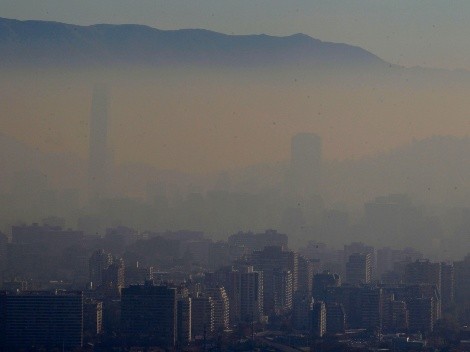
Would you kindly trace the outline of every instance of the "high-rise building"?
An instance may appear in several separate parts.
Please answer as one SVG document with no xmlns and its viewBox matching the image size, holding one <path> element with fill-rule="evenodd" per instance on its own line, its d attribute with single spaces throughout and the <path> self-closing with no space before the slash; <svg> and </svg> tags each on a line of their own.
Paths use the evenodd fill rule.
<svg viewBox="0 0 470 352">
<path fill-rule="evenodd" d="M 89 260 L 89 281 L 92 287 L 96 288 L 102 285 L 103 281 L 103 275 L 104 271 L 110 267 L 113 262 L 113 258 L 111 254 L 103 250 L 96 250 L 92 255 Z"/>
<path fill-rule="evenodd" d="M 92 103 L 91 107 L 90 126 L 89 149 L 89 171 L 88 169 L 89 195 L 90 199 L 99 199 L 106 195 L 107 186 L 108 180 L 109 154 L 107 142 L 108 136 L 108 112 L 107 89 L 103 86 L 96 86 L 93 91 Z"/>
<path fill-rule="evenodd" d="M 455 285 L 454 274 L 454 265 L 451 263 L 441 263 L 441 300 L 443 307 L 448 308 L 454 301 L 454 289 Z"/>
<path fill-rule="evenodd" d="M 427 260 L 417 260 L 417 261 L 407 264 L 405 268 L 405 275 L 404 279 L 405 283 L 417 284 L 421 283 L 426 284 L 430 284 L 435 285 L 440 295 L 441 292 L 441 263 L 434 263 Z"/>
<path fill-rule="evenodd" d="M 340 303 L 344 307 L 346 318 L 346 324 L 348 329 L 353 329 L 362 328 L 361 294 L 361 287 L 350 285 L 343 285 L 339 287 L 327 287 L 326 292 L 326 300 L 327 304 L 334 303 Z"/>
<path fill-rule="evenodd" d="M 467 254 L 465 258 L 461 261 L 454 262 L 455 274 L 455 299 L 458 304 L 463 304 L 470 300 L 469 294 L 470 290 L 470 254 Z"/>
<path fill-rule="evenodd" d="M 190 342 L 192 337 L 191 326 L 191 321 L 192 301 L 191 297 L 179 297 L 177 301 L 177 341 L 180 346 L 186 346 Z"/>
<path fill-rule="evenodd" d="M 292 325 L 294 329 L 304 331 L 309 331 L 311 315 L 311 311 L 313 306 L 313 300 L 309 294 L 303 291 L 299 291 L 294 294 L 293 302 L 292 319 Z"/>
<path fill-rule="evenodd" d="M 86 339 L 90 340 L 102 333 L 103 327 L 103 302 L 92 299 L 86 299 L 84 302 L 83 312 L 84 320 L 83 327 L 84 331 L 84 335 Z"/>
<path fill-rule="evenodd" d="M 412 284 L 427 284 L 432 285 L 436 288 L 437 292 L 437 298 L 435 298 L 433 304 L 435 308 L 435 319 L 439 319 L 441 316 L 441 296 L 442 292 L 441 269 L 441 263 L 434 263 L 427 260 L 417 260 L 417 261 L 410 263 L 405 266 L 405 272 L 404 279 L 405 283 Z"/>
<path fill-rule="evenodd" d="M 8 239 L 6 235 L 1 232 L 0 233 L 0 273 L 3 273 L 3 272 L 6 268 L 7 262 L 7 249 Z M 3 282 L 3 279 L 0 274 L 0 278 Z"/>
<path fill-rule="evenodd" d="M 205 289 L 205 294 L 213 300 L 214 304 L 214 324 L 215 330 L 224 330 L 229 328 L 229 316 L 230 312 L 229 305 L 229 299 L 225 289 L 222 285 L 219 287 L 214 287 Z"/>
<path fill-rule="evenodd" d="M 377 274 L 377 257 L 375 249 L 373 246 L 369 246 L 361 242 L 353 242 L 347 245 L 344 245 L 343 255 L 346 263 L 348 262 L 351 255 L 359 253 L 363 253 L 370 254 L 371 276 L 371 280 L 378 277 Z"/>
<path fill-rule="evenodd" d="M 409 331 L 413 332 L 428 333 L 433 331 L 434 325 L 436 318 L 434 315 L 434 305 L 435 303 L 433 298 L 415 298 L 407 301 L 407 306 L 409 314 Z"/>
<path fill-rule="evenodd" d="M 407 331 L 408 327 L 408 311 L 406 302 L 402 301 L 395 300 L 392 293 L 389 299 L 385 299 L 384 302 L 383 327 L 383 331 L 393 333 L 403 332 Z"/>
<path fill-rule="evenodd" d="M 326 330 L 329 334 L 344 333 L 346 326 L 346 315 L 344 307 L 341 303 L 332 302 L 330 303 L 326 303 Z"/>
<path fill-rule="evenodd" d="M 106 269 L 102 273 L 102 283 L 101 287 L 106 296 L 110 297 L 114 297 L 119 298 L 121 291 L 124 287 L 125 283 L 125 268 L 124 263 L 122 259 L 113 260 L 113 263 Z"/>
<path fill-rule="evenodd" d="M 302 256 L 298 256 L 298 287 L 297 291 L 304 292 L 311 296 L 312 292 L 312 288 L 314 271 L 314 265 L 312 260 L 307 259 Z"/>
<path fill-rule="evenodd" d="M 381 288 L 364 286 L 360 290 L 360 300 L 361 322 L 361 327 L 367 329 L 372 332 L 380 332 L 382 328 L 383 306 L 384 296 Z"/>
<path fill-rule="evenodd" d="M 210 242 L 208 260 L 209 258 L 209 267 L 213 270 L 226 266 L 230 265 L 232 260 L 231 251 L 231 246 L 227 242 L 220 241 L 211 243 Z"/>
<path fill-rule="evenodd" d="M 209 297 L 193 297 L 191 305 L 192 310 L 191 313 L 191 330 L 193 337 L 204 337 L 209 336 L 215 331 L 214 318 L 215 308 L 215 304 L 213 300 Z"/>
<path fill-rule="evenodd" d="M 148 267 L 141 266 L 138 262 L 134 262 L 133 265 L 126 265 L 125 270 L 125 285 L 127 286 L 146 283 L 144 281 L 153 280 L 154 278 L 154 269 L 152 266 Z"/>
<path fill-rule="evenodd" d="M 240 269 L 238 270 L 231 266 L 223 267 L 216 271 L 211 273 L 206 273 L 204 285 L 208 288 L 212 288 L 220 286 L 223 286 L 226 292 L 229 302 L 229 316 L 230 324 L 234 325 L 240 322 L 241 318 L 241 275 L 244 270 Z"/>
<path fill-rule="evenodd" d="M 276 292 L 277 288 L 283 287 L 282 285 L 278 285 L 279 281 L 276 281 L 275 272 L 284 271 L 290 271 L 292 276 L 292 286 L 290 296 L 297 291 L 298 275 L 298 254 L 291 251 L 282 250 L 281 247 L 274 246 L 272 247 L 265 247 L 263 251 L 257 251 L 253 252 L 251 259 L 254 269 L 263 272 L 264 313 L 267 315 L 275 313 L 276 309 L 276 297 L 280 297 L 280 293 Z"/>
<path fill-rule="evenodd" d="M 341 279 L 339 275 L 331 273 L 327 271 L 322 272 L 324 273 L 315 274 L 313 278 L 312 289 L 312 295 L 315 301 L 319 300 L 323 301 L 327 300 L 327 287 L 337 287 L 341 286 Z"/>
<path fill-rule="evenodd" d="M 252 266 L 242 267 L 240 271 L 240 288 L 239 292 L 240 302 L 240 312 L 239 316 L 241 321 L 258 322 L 263 318 L 264 314 L 263 307 L 264 309 L 263 298 L 264 298 L 263 275 L 263 271 L 254 271 Z"/>
<path fill-rule="evenodd" d="M 5 350 L 16 349 L 44 348 L 48 350 L 63 348 L 71 349 L 81 347 L 83 342 L 83 293 L 76 291 L 28 291 L 14 294 L 4 292 L 0 294 L 0 310 L 2 314 L 1 333 L 0 339 Z"/>
<path fill-rule="evenodd" d="M 416 284 L 410 284 L 387 287 L 384 287 L 384 290 L 393 294 L 395 301 L 401 301 L 405 302 L 408 313 L 408 322 L 409 330 L 415 332 L 431 332 L 435 322 L 440 316 L 440 296 L 435 284 L 423 284 L 418 283 Z"/>
<path fill-rule="evenodd" d="M 326 312 L 326 308 L 325 303 L 321 301 L 313 302 L 313 306 L 311 312 L 311 323 L 310 327 L 312 336 L 318 338 L 322 338 L 326 331 L 326 318 L 327 320 Z"/>
<path fill-rule="evenodd" d="M 284 313 L 288 313 L 292 308 L 293 286 L 292 282 L 293 280 L 291 271 L 287 270 L 278 269 L 274 269 L 273 273 L 274 287 L 274 309 L 275 313 L 279 315 Z"/>
<path fill-rule="evenodd" d="M 176 297 L 176 289 L 165 286 L 155 286 L 152 282 L 148 281 L 143 285 L 133 285 L 122 290 L 121 303 L 121 318 L 122 332 L 132 340 L 138 342 L 142 340 L 152 339 L 159 347 L 171 347 L 175 345 L 176 339 L 176 316 L 177 312 Z"/>
<path fill-rule="evenodd" d="M 346 264 L 346 279 L 348 283 L 353 284 L 365 284 L 370 283 L 371 279 L 372 271 L 372 266 L 371 257 L 370 253 L 356 253 L 349 256 L 349 260 Z"/>
<path fill-rule="evenodd" d="M 310 196 L 318 193 L 321 180 L 321 171 L 322 145 L 321 138 L 317 135 L 309 133 L 299 133 L 292 138 L 291 145 L 291 162 L 288 179 L 288 186 L 291 193 L 297 196 Z"/>
</svg>

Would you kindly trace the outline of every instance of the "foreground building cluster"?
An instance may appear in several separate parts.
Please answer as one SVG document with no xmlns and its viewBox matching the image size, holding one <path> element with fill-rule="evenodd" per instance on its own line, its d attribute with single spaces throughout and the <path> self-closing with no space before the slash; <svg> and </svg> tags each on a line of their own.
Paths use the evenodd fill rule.
<svg viewBox="0 0 470 352">
<path fill-rule="evenodd" d="M 274 344 L 318 347 L 322 344 L 341 341 L 354 347 L 360 340 L 364 348 L 379 343 L 397 351 L 418 346 L 422 350 L 430 348 L 440 333 L 445 315 L 457 318 L 462 326 L 468 323 L 470 256 L 453 263 L 432 262 L 413 249 L 374 248 L 361 243 L 352 243 L 339 250 L 332 250 L 320 243 L 311 243 L 297 252 L 288 249 L 288 236 L 271 230 L 261 234 L 241 233 L 230 236 L 227 242 L 211 242 L 201 232 L 151 233 L 141 234 L 124 227 L 110 229 L 104 238 L 89 239 L 78 231 L 36 225 L 13 228 L 11 239 L 4 242 L 8 266 L 3 272 L 2 289 L 0 296 L 0 342 L 3 349 L 10 350 L 33 347 L 75 349 L 93 345 L 104 349 L 135 346 L 154 346 L 166 349 L 195 350 L 210 348 L 217 350 L 243 349 L 244 341 L 261 346 Z M 39 268 L 37 254 L 41 260 L 52 257 Z M 288 343 L 282 339 L 291 333 Z M 63 280 L 52 280 L 62 275 Z"/>
</svg>

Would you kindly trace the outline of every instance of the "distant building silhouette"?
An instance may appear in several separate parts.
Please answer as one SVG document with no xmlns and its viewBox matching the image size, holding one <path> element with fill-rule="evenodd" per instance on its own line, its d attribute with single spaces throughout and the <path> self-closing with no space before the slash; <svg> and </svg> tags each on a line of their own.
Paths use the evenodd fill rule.
<svg viewBox="0 0 470 352">
<path fill-rule="evenodd" d="M 287 249 L 288 245 L 288 236 L 285 234 L 279 233 L 275 230 L 267 230 L 263 233 L 259 233 L 255 234 L 251 232 L 239 232 L 228 237 L 228 243 L 233 246 L 238 246 L 244 248 L 246 253 L 250 253 L 255 250 L 258 251 L 262 250 L 266 247 L 271 246 L 278 246 Z"/>
</svg>

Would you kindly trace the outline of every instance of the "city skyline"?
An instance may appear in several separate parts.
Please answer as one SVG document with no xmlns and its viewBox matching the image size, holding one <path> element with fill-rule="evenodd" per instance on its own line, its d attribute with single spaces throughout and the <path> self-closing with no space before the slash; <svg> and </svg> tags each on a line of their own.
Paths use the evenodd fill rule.
<svg viewBox="0 0 470 352">
<path fill-rule="evenodd" d="M 0 239 L 0 351 L 101 351 L 256 352 L 316 351 L 465 352 L 470 348 L 470 85 L 470 1 L 398 0 L 389 3 L 375 0 L 241 0 L 233 1 L 199 0 L 0 0 Z"/>
</svg>

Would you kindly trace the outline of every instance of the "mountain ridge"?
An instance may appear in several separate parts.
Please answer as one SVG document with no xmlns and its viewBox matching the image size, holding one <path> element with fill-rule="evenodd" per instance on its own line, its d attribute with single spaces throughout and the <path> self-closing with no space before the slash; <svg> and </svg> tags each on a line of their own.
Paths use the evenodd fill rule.
<svg viewBox="0 0 470 352">
<path fill-rule="evenodd" d="M 0 62 L 14 66 L 21 65 L 62 65 L 67 66 L 96 64 L 100 65 L 119 64 L 177 64 L 255 66 L 267 65 L 294 64 L 305 66 L 380 66 L 388 64 L 377 56 L 359 47 L 341 43 L 324 42 L 301 33 L 284 36 L 273 36 L 264 34 L 242 35 L 230 35 L 203 29 L 189 29 L 163 30 L 143 25 L 131 24 L 114 25 L 110 24 L 97 24 L 86 26 L 75 25 L 58 22 L 31 20 L 24 21 L 12 19 L 0 18 Z"/>
</svg>

